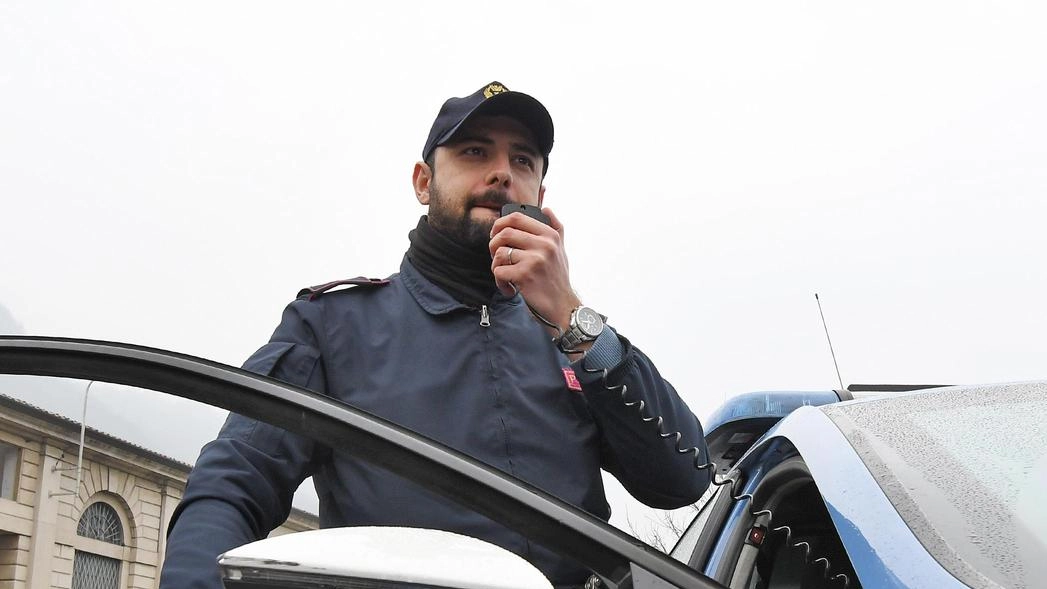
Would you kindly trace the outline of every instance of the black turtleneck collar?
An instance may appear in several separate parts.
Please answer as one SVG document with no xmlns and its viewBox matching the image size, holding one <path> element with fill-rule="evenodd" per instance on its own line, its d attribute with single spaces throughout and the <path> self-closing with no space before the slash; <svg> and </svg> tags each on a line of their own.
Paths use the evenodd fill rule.
<svg viewBox="0 0 1047 589">
<path fill-rule="evenodd" d="M 463 246 L 444 235 L 430 225 L 426 216 L 422 215 L 416 228 L 409 233 L 410 247 L 407 252 L 407 257 L 423 276 L 444 290 L 461 303 L 475 307 L 488 303 L 497 291 L 493 274 L 491 270 L 492 260 L 488 249 L 477 250 Z"/>
</svg>

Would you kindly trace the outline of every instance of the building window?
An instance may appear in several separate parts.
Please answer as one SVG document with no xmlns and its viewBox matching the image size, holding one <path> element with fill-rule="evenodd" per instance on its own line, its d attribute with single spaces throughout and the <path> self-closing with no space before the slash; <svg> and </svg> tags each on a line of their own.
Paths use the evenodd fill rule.
<svg viewBox="0 0 1047 589">
<path fill-rule="evenodd" d="M 77 550 L 74 557 L 74 569 L 72 583 L 72 589 L 119 589 L 120 565 L 119 560 Z"/>
<path fill-rule="evenodd" d="M 113 507 L 103 502 L 94 502 L 84 510 L 77 527 L 77 535 L 104 541 L 112 544 L 123 545 L 123 534 L 122 525 L 118 515 Z"/>
<path fill-rule="evenodd" d="M 77 550 L 74 556 L 74 567 L 72 589 L 118 589 L 120 580 L 120 560 L 88 552 Z M 123 527 L 118 515 L 113 507 L 103 502 L 94 502 L 84 510 L 77 527 L 77 535 L 117 545 L 123 545 Z"/>
<path fill-rule="evenodd" d="M 19 447 L 2 442 L 0 442 L 0 497 L 7 499 L 15 499 L 15 494 L 18 486 L 17 481 L 18 469 Z"/>
</svg>

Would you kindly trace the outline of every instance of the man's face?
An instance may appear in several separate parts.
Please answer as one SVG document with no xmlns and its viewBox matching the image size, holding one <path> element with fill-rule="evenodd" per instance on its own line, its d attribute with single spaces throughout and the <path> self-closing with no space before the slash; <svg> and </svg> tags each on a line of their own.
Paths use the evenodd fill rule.
<svg viewBox="0 0 1047 589">
<path fill-rule="evenodd" d="M 415 183 L 419 201 L 429 205 L 428 219 L 432 226 L 464 246 L 486 248 L 494 221 L 499 217 L 502 206 L 509 203 L 520 203 L 540 206 L 545 190 L 541 184 L 543 160 L 531 133 L 524 125 L 509 117 L 478 117 L 459 130 L 451 141 L 435 149 L 434 172 L 425 186 L 419 187 L 419 173 L 416 166 Z"/>
</svg>

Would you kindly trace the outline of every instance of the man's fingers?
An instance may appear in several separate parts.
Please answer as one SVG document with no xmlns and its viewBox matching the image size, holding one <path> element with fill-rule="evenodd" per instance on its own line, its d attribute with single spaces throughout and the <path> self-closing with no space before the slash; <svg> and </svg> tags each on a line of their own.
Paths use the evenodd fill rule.
<svg viewBox="0 0 1047 589">
<path fill-rule="evenodd" d="M 521 250 L 511 246 L 502 246 L 497 248 L 496 252 L 493 258 L 495 265 L 512 265 L 520 262 L 521 256 Z"/>
<path fill-rule="evenodd" d="M 521 213 L 516 212 L 506 216 L 498 218 L 492 226 L 492 237 L 508 227 L 512 227 L 527 233 L 536 234 L 541 234 L 548 229 L 549 226 L 538 220 Z"/>
<path fill-rule="evenodd" d="M 514 271 L 510 265 L 504 265 L 493 268 L 497 288 L 503 295 L 510 296 L 514 295 L 518 289 L 514 285 L 513 280 L 516 276 Z"/>
<path fill-rule="evenodd" d="M 489 249 L 493 259 L 501 248 L 513 247 L 517 249 L 527 249 L 535 247 L 533 241 L 534 235 L 513 227 L 506 227 L 496 233 L 489 243 Z"/>
<path fill-rule="evenodd" d="M 550 226 L 560 234 L 561 238 L 564 236 L 564 227 L 562 223 L 549 207 L 542 209 L 544 214 L 550 219 Z"/>
<path fill-rule="evenodd" d="M 496 280 L 496 286 L 502 295 L 506 296 L 513 296 L 516 291 L 511 282 L 506 281 Z"/>
<path fill-rule="evenodd" d="M 519 250 L 550 253 L 560 247 L 562 242 L 562 236 L 548 226 L 540 224 L 545 230 L 540 234 L 529 233 L 514 227 L 507 227 L 497 232 L 489 243 L 489 252 L 494 259 L 500 247 L 513 247 Z"/>
</svg>

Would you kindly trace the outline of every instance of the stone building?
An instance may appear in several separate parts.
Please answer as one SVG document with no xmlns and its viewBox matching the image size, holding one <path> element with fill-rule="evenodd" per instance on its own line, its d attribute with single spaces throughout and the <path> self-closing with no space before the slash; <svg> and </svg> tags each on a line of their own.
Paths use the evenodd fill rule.
<svg viewBox="0 0 1047 589">
<path fill-rule="evenodd" d="M 77 465 L 81 424 L 0 394 L 0 589 L 156 589 L 165 546 L 165 530 L 182 493 L 191 466 L 91 428 L 86 430 L 81 481 L 77 488 Z M 286 523 L 273 535 L 317 528 L 317 516 L 295 509 Z"/>
</svg>

